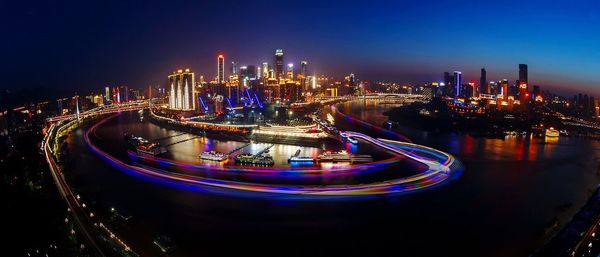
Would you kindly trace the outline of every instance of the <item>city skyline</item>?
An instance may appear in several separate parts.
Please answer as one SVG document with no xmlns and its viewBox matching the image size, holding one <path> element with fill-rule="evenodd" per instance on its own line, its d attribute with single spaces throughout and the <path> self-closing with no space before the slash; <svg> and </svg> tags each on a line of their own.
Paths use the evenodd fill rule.
<svg viewBox="0 0 600 257">
<path fill-rule="evenodd" d="M 515 64 L 526 63 L 531 67 L 531 84 L 568 92 L 585 91 L 596 94 L 600 90 L 594 86 L 600 82 L 592 72 L 600 68 L 596 61 L 598 53 L 593 44 L 597 36 L 585 33 L 586 28 L 592 29 L 598 21 L 592 12 L 598 8 L 597 3 L 584 3 L 574 7 L 556 3 L 541 5 L 534 3 L 472 4 L 461 2 L 453 4 L 434 2 L 421 5 L 398 3 L 389 8 L 379 8 L 375 5 L 325 3 L 319 10 L 332 10 L 318 16 L 310 7 L 313 3 L 309 1 L 303 4 L 284 3 L 278 7 L 265 3 L 214 3 L 204 4 L 182 3 L 164 6 L 150 4 L 141 6 L 131 3 L 123 3 L 122 10 L 114 10 L 115 4 L 43 4 L 19 3 L 5 9 L 12 11 L 3 17 L 18 22 L 6 30 L 14 35 L 14 40 L 3 42 L 3 48 L 10 50 L 1 70 L 7 78 L 0 87 L 12 89 L 43 87 L 63 89 L 94 89 L 105 85 L 122 84 L 135 87 L 164 83 L 163 74 L 186 66 L 209 78 L 216 76 L 215 55 L 222 52 L 228 60 L 234 60 L 241 65 L 259 65 L 265 61 L 272 63 L 273 48 L 285 50 L 286 63 L 294 63 L 297 68 L 303 59 L 310 63 L 311 73 L 332 75 L 338 77 L 354 72 L 361 79 L 374 81 L 383 80 L 417 84 L 441 80 L 441 72 L 449 70 L 462 70 L 464 81 L 479 80 L 479 68 L 485 67 L 490 79 L 516 79 Z M 247 7 L 257 11 L 247 21 L 258 26 L 241 26 L 245 23 L 236 18 L 226 19 L 217 27 L 208 25 L 207 21 L 220 15 L 226 10 L 236 11 Z M 83 6 L 100 12 L 105 9 L 121 18 L 109 20 L 81 10 Z M 174 24 L 168 20 L 179 11 L 192 12 L 197 9 L 202 15 L 193 15 Z M 36 70 L 41 76 L 23 82 L 15 78 L 29 70 Z M 160 34 L 169 30 L 190 32 L 186 35 L 170 40 Z M 269 12 L 286 14 L 279 19 L 264 16 Z M 360 19 L 329 19 L 335 17 L 353 16 L 354 12 Z M 208 35 L 217 31 L 228 31 L 214 38 Z M 253 43 L 243 43 L 245 37 L 254 37 Z M 71 24 L 75 18 L 82 21 Z M 36 41 L 46 41 L 43 46 Z M 35 58 L 43 54 L 46 58 Z"/>
<path fill-rule="evenodd" d="M 8 236 L 2 251 L 6 256 L 120 256 L 407 256 L 463 256 L 600 257 L 600 76 L 600 33 L 600 1 L 531 0 L 329 1 L 235 0 L 203 1 L 45 1 L 0 2 L 0 31 L 6 36 L 0 42 L 0 192 L 8 215 L 0 225 Z"/>
</svg>

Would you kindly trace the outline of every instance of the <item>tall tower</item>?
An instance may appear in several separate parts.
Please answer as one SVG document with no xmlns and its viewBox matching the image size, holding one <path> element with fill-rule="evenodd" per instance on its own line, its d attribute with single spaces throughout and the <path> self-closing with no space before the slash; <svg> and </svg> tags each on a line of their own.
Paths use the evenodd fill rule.
<svg viewBox="0 0 600 257">
<path fill-rule="evenodd" d="M 263 72 L 262 76 L 263 78 L 268 79 L 269 77 L 269 67 L 267 62 L 263 62 L 262 65 L 262 74 Z"/>
<path fill-rule="evenodd" d="M 508 80 L 504 79 L 501 83 L 502 98 L 504 101 L 508 101 L 509 89 L 509 85 Z"/>
<path fill-rule="evenodd" d="M 455 93 L 455 97 L 459 97 L 461 94 L 461 90 L 460 90 L 462 86 L 462 73 L 459 71 L 454 71 L 454 77 Z"/>
<path fill-rule="evenodd" d="M 293 63 L 289 63 L 287 66 L 287 72 L 286 72 L 288 80 L 289 79 L 293 79 L 294 75 L 293 74 L 294 70 L 294 66 Z"/>
<path fill-rule="evenodd" d="M 528 68 L 527 64 L 519 64 L 519 84 L 520 84 L 524 83 L 528 85 Z"/>
<path fill-rule="evenodd" d="M 281 78 L 285 76 L 284 71 L 283 54 L 283 50 L 281 49 L 276 49 L 275 56 L 275 64 L 276 78 Z"/>
<path fill-rule="evenodd" d="M 238 63 L 234 61 L 232 61 L 232 66 L 231 73 L 234 75 L 236 75 L 238 71 L 237 69 L 237 65 Z"/>
<path fill-rule="evenodd" d="M 80 113 L 78 101 L 79 96 L 77 95 L 75 96 L 76 104 L 76 112 L 77 120 L 80 121 Z"/>
<path fill-rule="evenodd" d="M 224 66 L 224 57 L 221 53 L 219 56 L 218 54 L 218 68 L 217 81 L 219 84 L 224 83 L 225 83 Z"/>
<path fill-rule="evenodd" d="M 480 82 L 480 91 L 481 93 L 490 94 L 489 89 L 487 81 L 486 69 L 484 68 L 481 69 Z"/>
<path fill-rule="evenodd" d="M 105 103 L 108 104 L 108 103 L 111 99 L 110 94 L 110 87 L 106 86 L 105 89 Z"/>
<path fill-rule="evenodd" d="M 454 89 L 452 87 L 454 83 L 454 77 L 448 72 L 444 72 L 444 87 L 445 95 L 447 96 L 451 96 L 453 95 L 453 91 Z"/>
<path fill-rule="evenodd" d="M 301 61 L 301 67 L 300 74 L 304 76 L 308 75 L 307 74 L 307 61 Z"/>
<path fill-rule="evenodd" d="M 189 70 L 191 69 L 185 69 L 185 71 L 180 69 L 168 76 L 168 86 L 170 87 L 169 104 L 169 109 L 190 111 L 188 110 L 195 110 L 195 101 L 196 103 L 195 94 L 195 82 L 194 73 Z"/>
</svg>

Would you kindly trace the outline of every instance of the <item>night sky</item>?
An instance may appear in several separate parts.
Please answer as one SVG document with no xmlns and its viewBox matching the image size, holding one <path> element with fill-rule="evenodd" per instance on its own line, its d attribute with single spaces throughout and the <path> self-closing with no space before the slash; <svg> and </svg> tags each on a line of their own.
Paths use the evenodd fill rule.
<svg viewBox="0 0 600 257">
<path fill-rule="evenodd" d="M 233 57 L 241 65 L 258 64 L 264 61 L 272 62 L 275 48 L 284 48 L 286 63 L 308 60 L 310 73 L 326 73 L 338 77 L 353 72 L 361 79 L 376 80 L 392 80 L 405 83 L 419 83 L 442 80 L 443 71 L 462 70 L 466 80 L 479 80 L 479 68 L 486 67 L 489 79 L 517 79 L 519 63 L 528 63 L 530 84 L 600 94 L 600 2 L 596 1 L 480 1 L 398 1 L 394 2 L 364 1 L 215 1 L 211 3 L 180 1 L 159 2 L 83 1 L 2 1 L 0 5 L 1 33 L 1 88 L 15 89 L 30 88 L 49 88 L 66 91 L 100 91 L 104 85 L 125 85 L 136 87 L 166 83 L 167 74 L 180 67 L 189 67 L 198 74 L 211 78 L 216 75 L 216 54 L 225 53 L 227 70 Z"/>
</svg>

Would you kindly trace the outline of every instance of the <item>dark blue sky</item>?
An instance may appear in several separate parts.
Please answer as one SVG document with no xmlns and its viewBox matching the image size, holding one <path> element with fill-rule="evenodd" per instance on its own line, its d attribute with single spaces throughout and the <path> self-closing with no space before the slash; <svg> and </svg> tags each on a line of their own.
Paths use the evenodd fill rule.
<svg viewBox="0 0 600 257">
<path fill-rule="evenodd" d="M 100 88 L 105 85 L 127 85 L 135 87 L 164 83 L 169 72 L 179 67 L 191 67 L 196 73 L 212 77 L 216 75 L 216 53 L 224 52 L 228 64 L 233 57 L 242 65 L 272 62 L 275 47 L 284 49 L 286 62 L 309 61 L 310 71 L 338 76 L 353 72 L 363 79 L 417 83 L 440 80 L 444 71 L 462 70 L 468 80 L 479 80 L 479 68 L 486 67 L 489 79 L 516 79 L 518 63 L 529 64 L 530 83 L 598 94 L 600 90 L 600 3 L 596 1 L 355 1 L 280 1 L 200 1 L 138 2 L 80 1 L 4 1 L 0 2 L 1 40 L 1 88 L 55 88 L 82 92 Z"/>
</svg>

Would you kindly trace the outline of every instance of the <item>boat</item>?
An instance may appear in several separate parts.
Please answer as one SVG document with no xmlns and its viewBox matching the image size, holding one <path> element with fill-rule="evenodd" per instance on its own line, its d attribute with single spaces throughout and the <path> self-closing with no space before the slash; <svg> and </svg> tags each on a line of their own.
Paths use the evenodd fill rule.
<svg viewBox="0 0 600 257">
<path fill-rule="evenodd" d="M 317 157 L 317 161 L 322 163 L 329 162 L 348 162 L 352 163 L 363 162 L 372 162 L 373 160 L 372 156 L 370 155 L 356 155 L 350 154 L 345 151 L 341 151 L 339 152 L 326 152 L 322 154 Z"/>
<path fill-rule="evenodd" d="M 229 155 L 218 151 L 206 151 L 202 153 L 201 153 L 199 157 L 204 160 L 219 161 L 223 161 L 228 159 L 229 157 Z"/>
<path fill-rule="evenodd" d="M 167 152 L 167 150 L 163 147 L 161 146 L 157 143 L 150 143 L 152 144 L 145 145 L 141 145 L 136 148 L 136 152 L 140 153 L 141 154 L 145 154 L 154 156 L 162 154 Z"/>
<path fill-rule="evenodd" d="M 129 147 L 135 150 L 137 153 L 142 154 L 156 156 L 167 152 L 166 148 L 162 146 L 157 142 L 152 142 L 142 137 L 138 137 L 131 134 L 125 134 L 125 138 Z"/>
<path fill-rule="evenodd" d="M 274 161 L 271 155 L 265 154 L 254 155 L 250 154 L 240 154 L 235 157 L 235 161 L 240 164 L 249 165 L 271 166 L 274 165 Z"/>
<path fill-rule="evenodd" d="M 546 128 L 545 135 L 547 137 L 558 137 L 560 136 L 560 132 L 552 127 L 551 127 L 547 129 Z"/>
<path fill-rule="evenodd" d="M 317 157 L 317 161 L 322 162 L 350 162 L 351 160 L 351 154 L 349 154 L 345 151 L 342 151 L 338 152 L 326 152 L 322 154 L 321 154 Z"/>
<path fill-rule="evenodd" d="M 299 148 L 295 153 L 295 154 L 291 156 L 288 160 L 289 163 L 314 163 L 315 161 L 315 159 L 311 157 L 301 156 L 300 155 L 301 150 Z"/>
<path fill-rule="evenodd" d="M 372 156 L 370 155 L 352 155 L 351 160 L 352 163 L 357 163 L 372 162 L 373 160 Z"/>
<path fill-rule="evenodd" d="M 288 162 L 293 163 L 314 163 L 315 161 L 315 159 L 311 157 L 301 156 L 293 156 L 288 159 Z"/>
</svg>

